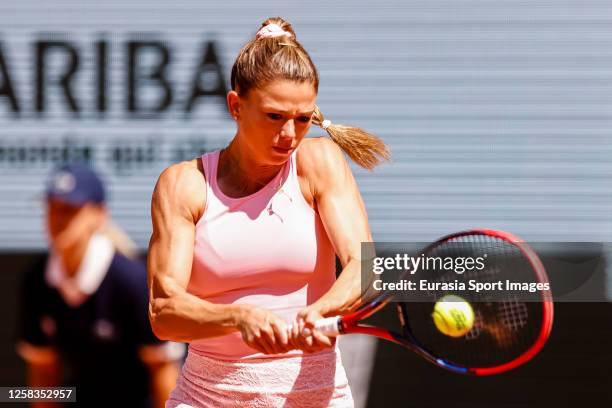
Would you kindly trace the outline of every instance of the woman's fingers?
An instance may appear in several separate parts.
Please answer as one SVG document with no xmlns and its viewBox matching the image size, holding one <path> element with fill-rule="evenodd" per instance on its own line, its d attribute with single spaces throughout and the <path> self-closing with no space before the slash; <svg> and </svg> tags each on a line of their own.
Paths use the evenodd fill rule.
<svg viewBox="0 0 612 408">
<path fill-rule="evenodd" d="M 243 333 L 243 341 L 250 347 L 260 352 L 266 353 L 265 348 L 263 348 L 257 338 L 253 333 L 249 332 L 247 333 Z"/>
<path fill-rule="evenodd" d="M 323 318 L 323 316 L 317 311 L 313 310 L 309 310 L 304 318 L 305 325 L 308 327 L 314 328 L 315 324 L 318 320 Z"/>
<path fill-rule="evenodd" d="M 276 354 L 276 352 L 273 340 L 271 342 L 271 337 L 267 331 L 260 331 L 260 335 L 256 338 L 257 343 L 259 344 L 264 353 L 269 354 Z"/>
<path fill-rule="evenodd" d="M 286 352 L 290 349 L 288 339 L 288 331 L 285 322 L 281 319 L 275 316 L 270 316 L 270 317 L 263 326 L 259 330 L 259 344 L 265 349 L 267 354 L 281 354 Z"/>
<path fill-rule="evenodd" d="M 321 349 L 330 347 L 334 346 L 335 342 L 335 338 L 334 337 L 330 337 L 323 335 L 320 331 L 316 330 L 313 330 L 313 336 L 315 340 L 315 344 L 317 344 L 317 346 L 321 347 Z"/>
<path fill-rule="evenodd" d="M 298 331 L 296 343 L 299 343 L 299 348 L 306 352 L 316 352 L 332 346 L 335 344 L 335 340 L 324 335 L 314 328 L 317 321 L 323 318 L 317 308 L 307 307 L 299 312 L 296 319 L 298 323 Z"/>
<path fill-rule="evenodd" d="M 275 327 L 274 323 L 269 324 L 262 332 L 262 338 L 267 344 L 269 349 L 272 350 L 272 354 L 279 354 L 285 352 L 285 347 L 282 342 L 282 338 L 278 337 L 277 329 Z M 284 333 L 286 336 L 286 328 Z"/>
<path fill-rule="evenodd" d="M 260 352 L 267 354 L 275 354 L 275 352 L 269 341 L 262 330 L 258 328 L 251 328 L 246 331 L 242 333 L 243 341 L 250 347 Z"/>
<path fill-rule="evenodd" d="M 299 331 L 299 329 L 293 331 L 295 336 L 295 342 L 299 349 L 310 353 L 320 351 L 334 346 L 336 341 L 334 337 L 329 337 L 315 329 L 310 330 L 307 326 L 303 330 Z"/>
<path fill-rule="evenodd" d="M 303 310 L 297 315 L 296 320 L 292 326 L 291 334 L 294 346 L 294 347 L 302 350 L 306 352 L 311 352 L 313 344 L 313 339 L 311 333 L 308 332 L 312 330 L 306 327 L 305 318 L 307 314 L 305 310 Z"/>
<path fill-rule="evenodd" d="M 293 348 L 298 348 L 298 350 L 301 346 L 299 339 L 299 323 L 295 322 L 290 326 L 289 335 L 289 340 Z"/>
<path fill-rule="evenodd" d="M 289 343 L 289 333 L 285 322 L 275 314 L 262 308 L 254 306 L 247 306 L 239 324 L 242 336 L 246 344 L 257 350 L 267 354 L 281 354 L 286 352 L 293 348 Z"/>
<path fill-rule="evenodd" d="M 335 338 L 326 336 L 315 328 L 315 322 L 323 317 L 315 310 L 305 310 L 300 313 L 289 331 L 285 322 L 273 313 L 262 309 L 253 309 L 250 321 L 244 325 L 243 337 L 249 346 L 265 354 L 282 354 L 297 348 L 309 353 L 318 351 L 334 346 Z"/>
<path fill-rule="evenodd" d="M 290 348 L 288 337 L 288 332 L 287 327 L 284 321 L 280 319 L 275 319 L 271 324 L 275 337 L 275 342 L 280 353 L 284 353 L 291 349 Z"/>
<path fill-rule="evenodd" d="M 299 335 L 298 340 L 301 349 L 306 352 L 310 352 L 314 351 L 313 349 L 314 339 L 312 335 L 307 335 L 306 337 L 303 333 L 303 329 L 302 331 Z"/>
</svg>

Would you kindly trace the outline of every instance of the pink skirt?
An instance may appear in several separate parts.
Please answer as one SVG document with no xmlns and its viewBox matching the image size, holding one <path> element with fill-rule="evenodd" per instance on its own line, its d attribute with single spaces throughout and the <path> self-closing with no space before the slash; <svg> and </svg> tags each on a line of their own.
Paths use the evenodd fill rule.
<svg viewBox="0 0 612 408">
<path fill-rule="evenodd" d="M 310 407 L 314 408 L 329 407 L 353 407 L 354 405 L 344 368 L 338 350 L 326 352 L 289 357 L 258 359 L 242 361 L 229 361 L 213 359 L 189 351 L 176 386 L 165 406 L 166 408 L 227 407 Z"/>
</svg>

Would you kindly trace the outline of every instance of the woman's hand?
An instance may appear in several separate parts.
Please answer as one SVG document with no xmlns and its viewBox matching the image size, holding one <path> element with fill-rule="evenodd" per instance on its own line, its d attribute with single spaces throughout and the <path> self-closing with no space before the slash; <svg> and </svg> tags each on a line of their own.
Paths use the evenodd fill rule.
<svg viewBox="0 0 612 408">
<path fill-rule="evenodd" d="M 287 324 L 275 314 L 265 309 L 256 306 L 248 305 L 242 305 L 238 317 L 238 326 L 243 340 L 248 346 L 266 354 L 280 354 L 296 348 L 289 343 Z"/>
<path fill-rule="evenodd" d="M 316 306 L 310 306 L 301 310 L 296 317 L 296 321 L 293 325 L 290 335 L 290 341 L 295 347 L 307 352 L 317 352 L 334 346 L 336 341 L 336 337 L 330 337 L 323 334 L 318 330 L 315 329 L 315 322 L 323 317 Z"/>
</svg>

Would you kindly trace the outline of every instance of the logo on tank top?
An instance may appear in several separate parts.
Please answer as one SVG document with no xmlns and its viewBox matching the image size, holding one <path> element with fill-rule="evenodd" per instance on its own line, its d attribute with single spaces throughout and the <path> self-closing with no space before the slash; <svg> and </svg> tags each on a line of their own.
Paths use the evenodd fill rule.
<svg viewBox="0 0 612 408">
<path fill-rule="evenodd" d="M 274 199 L 275 199 L 277 195 L 281 194 L 285 196 L 286 196 L 291 203 L 293 203 L 293 199 L 287 192 L 286 193 L 282 187 L 282 177 L 279 181 L 279 182 L 278 186 L 274 187 L 275 193 L 273 196 L 267 209 L 268 213 L 270 216 L 275 215 L 280 219 L 281 223 L 285 223 L 281 215 L 274 210 L 273 205 Z"/>
</svg>

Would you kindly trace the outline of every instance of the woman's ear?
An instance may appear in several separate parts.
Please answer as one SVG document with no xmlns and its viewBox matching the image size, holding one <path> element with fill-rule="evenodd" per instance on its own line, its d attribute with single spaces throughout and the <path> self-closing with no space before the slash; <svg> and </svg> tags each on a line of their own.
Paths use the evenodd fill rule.
<svg viewBox="0 0 612 408">
<path fill-rule="evenodd" d="M 228 110 L 231 116 L 236 120 L 238 120 L 239 116 L 240 106 L 240 99 L 236 91 L 232 90 L 228 92 L 227 97 L 227 102 Z"/>
</svg>

